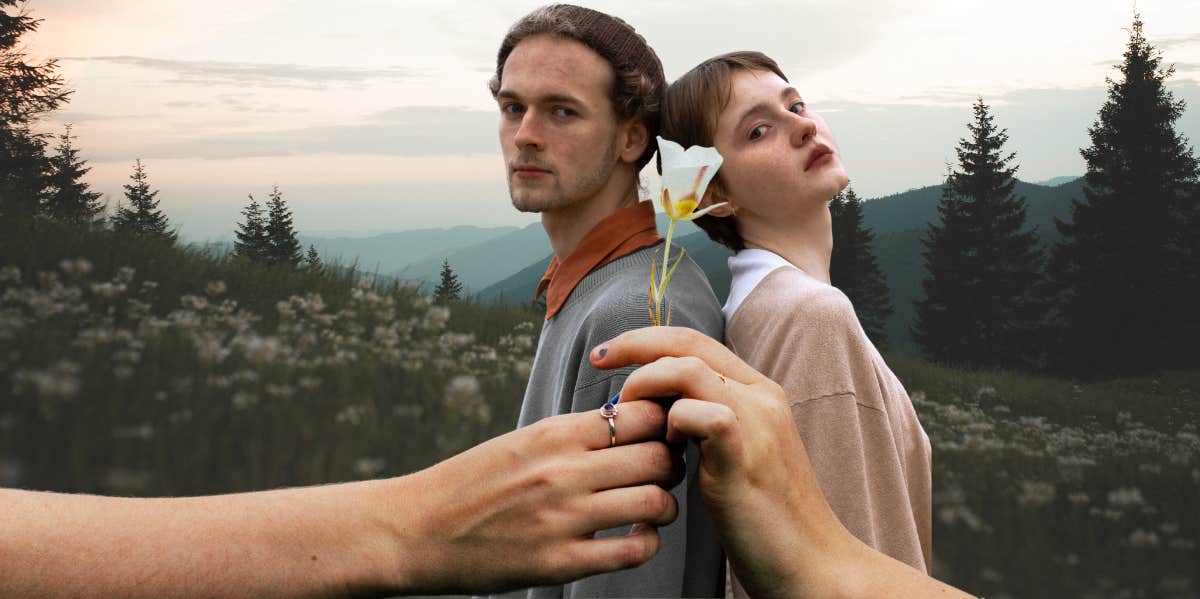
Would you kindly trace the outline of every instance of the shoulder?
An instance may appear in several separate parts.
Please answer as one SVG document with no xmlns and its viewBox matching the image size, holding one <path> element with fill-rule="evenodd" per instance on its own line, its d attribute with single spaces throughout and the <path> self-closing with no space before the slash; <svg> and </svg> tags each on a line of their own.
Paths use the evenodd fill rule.
<svg viewBox="0 0 1200 599">
<path fill-rule="evenodd" d="M 794 267 L 786 266 L 774 270 L 757 285 L 730 320 L 731 327 L 738 320 L 765 320 L 776 326 L 784 325 L 809 330 L 816 328 L 831 328 L 836 330 L 857 329 L 858 322 L 851 302 L 843 292 L 832 286 L 816 280 Z"/>
<path fill-rule="evenodd" d="M 618 326 L 621 332 L 650 325 L 649 313 L 650 271 L 651 263 L 655 263 L 656 271 L 660 266 L 662 244 L 645 248 L 607 265 L 603 269 L 613 267 L 595 291 L 589 294 L 581 307 L 587 310 L 587 321 L 594 325 L 611 324 Z M 691 258 L 684 254 L 667 286 L 667 297 L 671 310 L 671 325 L 691 327 L 717 339 L 721 338 L 724 324 L 719 304 L 703 271 Z M 673 263 L 681 250 L 674 245 L 670 259 Z"/>
</svg>

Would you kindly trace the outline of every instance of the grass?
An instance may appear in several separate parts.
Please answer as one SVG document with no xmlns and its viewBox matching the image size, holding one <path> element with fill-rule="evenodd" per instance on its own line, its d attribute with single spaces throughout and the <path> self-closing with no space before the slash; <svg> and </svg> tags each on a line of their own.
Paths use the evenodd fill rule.
<svg viewBox="0 0 1200 599">
<path fill-rule="evenodd" d="M 96 231 L 82 231 L 47 222 L 0 222 L 0 484 L 55 490 L 143 495 L 212 493 L 395 475 L 413 471 L 505 431 L 515 423 L 542 316 L 528 309 L 466 303 L 436 307 L 410 289 L 361 280 L 361 272 L 334 266 L 318 272 L 267 267 Z M 1200 372 L 1182 372 L 1088 384 L 1011 372 L 954 370 L 897 353 L 887 359 L 909 391 L 934 449 L 934 574 L 972 592 L 989 597 L 1196 597 L 1200 527 Z"/>
</svg>

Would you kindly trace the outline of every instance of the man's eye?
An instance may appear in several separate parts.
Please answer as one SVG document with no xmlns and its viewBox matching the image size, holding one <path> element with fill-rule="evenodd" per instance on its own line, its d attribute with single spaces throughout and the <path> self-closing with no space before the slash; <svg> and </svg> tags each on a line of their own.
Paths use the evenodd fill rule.
<svg viewBox="0 0 1200 599">
<path fill-rule="evenodd" d="M 790 106 L 789 110 L 797 114 L 801 114 L 806 110 L 807 106 L 804 101 L 798 101 Z"/>
<path fill-rule="evenodd" d="M 553 110 L 553 115 L 560 117 L 568 117 L 576 115 L 575 111 L 569 108 L 565 107 L 558 107 Z"/>
<path fill-rule="evenodd" d="M 766 129 L 766 125 L 761 125 L 752 129 L 749 134 L 749 140 L 753 141 L 761 137 L 765 134 Z"/>
<path fill-rule="evenodd" d="M 506 114 L 519 114 L 524 111 L 524 106 L 517 103 L 509 103 L 501 105 L 501 111 Z"/>
</svg>

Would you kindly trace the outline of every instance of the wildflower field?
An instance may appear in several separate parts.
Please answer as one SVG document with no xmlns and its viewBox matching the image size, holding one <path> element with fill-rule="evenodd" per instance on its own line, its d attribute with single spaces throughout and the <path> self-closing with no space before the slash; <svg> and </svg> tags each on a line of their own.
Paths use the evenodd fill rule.
<svg viewBox="0 0 1200 599">
<path fill-rule="evenodd" d="M 396 475 L 423 467 L 513 427 L 534 349 L 540 316 L 530 310 L 462 303 L 439 307 L 411 288 L 374 281 L 351 269 L 331 267 L 318 272 L 258 266 L 156 243 L 39 221 L 0 224 L 0 485 L 64 491 L 138 495 L 203 494 Z M 1200 372 L 1165 373 L 1144 379 L 1085 384 L 1004 372 L 971 372 L 942 368 L 899 353 L 887 358 L 907 387 L 934 448 L 934 574 L 975 594 L 990 597 L 1200 597 L 1200 429 Z"/>
</svg>

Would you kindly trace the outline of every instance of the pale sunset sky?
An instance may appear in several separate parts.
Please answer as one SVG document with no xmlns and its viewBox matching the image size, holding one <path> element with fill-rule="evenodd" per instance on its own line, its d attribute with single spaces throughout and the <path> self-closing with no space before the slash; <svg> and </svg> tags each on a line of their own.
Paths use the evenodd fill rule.
<svg viewBox="0 0 1200 599">
<path fill-rule="evenodd" d="M 69 105 L 47 119 L 43 129 L 59 133 L 63 123 L 72 122 L 83 156 L 94 168 L 86 179 L 115 206 L 135 158 L 142 158 L 168 216 L 191 241 L 229 239 L 248 192 L 262 199 L 278 183 L 302 233 L 364 235 L 386 231 L 459 225 L 525 225 L 536 217 L 516 212 L 509 203 L 496 131 L 498 114 L 485 85 L 507 26 L 542 2 L 355 0 L 335 3 L 292 0 L 94 0 L 31 0 L 26 7 L 44 21 L 39 32 L 24 41 L 32 56 L 59 58 L 62 73 L 75 92 Z M 856 191 L 868 198 L 938 183 L 971 116 L 970 105 L 978 95 L 993 106 L 997 124 L 1008 129 L 1023 181 L 1083 174 L 1082 148 L 1105 96 L 1104 81 L 1123 52 L 1135 5 L 1130 0 L 797 0 L 781 2 L 679 0 L 650 2 L 626 0 L 585 4 L 628 20 L 655 47 L 671 80 L 702 59 L 730 50 L 759 49 L 775 57 L 815 110 L 822 112 L 834 130 Z M 1139 0 L 1147 36 L 1177 68 L 1169 86 L 1189 107 L 1177 127 L 1195 146 L 1200 138 L 1200 0 Z"/>
</svg>

